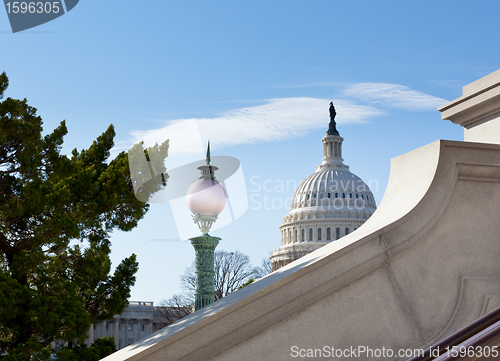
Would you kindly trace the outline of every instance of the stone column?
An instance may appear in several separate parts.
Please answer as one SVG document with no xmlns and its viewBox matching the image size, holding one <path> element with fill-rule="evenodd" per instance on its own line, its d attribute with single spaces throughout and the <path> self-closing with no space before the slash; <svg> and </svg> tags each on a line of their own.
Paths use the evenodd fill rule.
<svg viewBox="0 0 500 361">
<path fill-rule="evenodd" d="M 105 321 L 102 321 L 97 324 L 97 337 L 99 338 L 104 337 L 105 333 Z"/>
<path fill-rule="evenodd" d="M 115 345 L 117 350 L 120 349 L 119 346 L 119 328 L 120 320 L 119 318 L 115 318 L 113 321 L 113 334 L 115 341 Z"/>
<path fill-rule="evenodd" d="M 91 324 L 88 333 L 87 346 L 90 347 L 90 346 L 94 341 L 94 325 Z"/>
<path fill-rule="evenodd" d="M 132 324 L 136 326 L 137 327 L 133 327 L 132 334 L 133 334 L 132 343 L 134 343 L 139 340 L 139 335 L 140 329 L 139 331 L 140 322 L 138 322 L 137 320 Z"/>
<path fill-rule="evenodd" d="M 142 328 L 143 322 L 144 320 L 139 319 L 137 322 L 137 329 L 135 333 L 136 334 L 135 341 L 133 342 L 140 341 L 138 340 L 142 339 Z"/>
<path fill-rule="evenodd" d="M 201 236 L 190 239 L 191 243 L 195 249 L 196 256 L 195 257 L 195 311 L 200 309 L 214 302 L 215 298 L 214 273 L 214 251 L 221 238 L 211 236 L 207 233 Z"/>
<path fill-rule="evenodd" d="M 123 347 L 127 347 L 128 345 L 128 321 L 126 318 L 125 321 L 124 327 L 125 327 L 124 333 L 125 341 L 124 339 Z"/>
</svg>

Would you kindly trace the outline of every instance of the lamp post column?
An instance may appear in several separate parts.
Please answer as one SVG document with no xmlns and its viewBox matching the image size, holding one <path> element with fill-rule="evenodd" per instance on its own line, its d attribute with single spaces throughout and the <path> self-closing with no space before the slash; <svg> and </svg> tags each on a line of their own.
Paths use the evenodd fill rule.
<svg viewBox="0 0 500 361">
<path fill-rule="evenodd" d="M 214 302 L 215 298 L 214 275 L 214 251 L 221 238 L 204 234 L 204 235 L 192 238 L 190 240 L 195 250 L 195 311 L 204 307 Z"/>
</svg>

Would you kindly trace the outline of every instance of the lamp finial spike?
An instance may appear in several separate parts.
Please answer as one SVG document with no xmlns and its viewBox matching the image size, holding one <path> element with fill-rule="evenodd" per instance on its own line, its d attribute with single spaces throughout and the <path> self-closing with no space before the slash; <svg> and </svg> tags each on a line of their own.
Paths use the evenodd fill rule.
<svg viewBox="0 0 500 361">
<path fill-rule="evenodd" d="M 210 141 L 208 141 L 208 145 L 207 150 L 206 159 L 207 165 L 210 165 L 211 158 L 210 155 Z"/>
</svg>

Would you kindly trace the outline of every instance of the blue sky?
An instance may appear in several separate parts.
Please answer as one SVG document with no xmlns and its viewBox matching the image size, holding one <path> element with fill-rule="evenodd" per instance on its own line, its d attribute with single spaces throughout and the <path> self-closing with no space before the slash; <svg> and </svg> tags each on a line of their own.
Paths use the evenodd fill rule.
<svg viewBox="0 0 500 361">
<path fill-rule="evenodd" d="M 180 2 L 152 0 L 147 2 L 82 0 L 71 12 L 51 22 L 13 35 L 5 11 L 0 11 L 1 72 L 5 70 L 11 81 L 7 96 L 26 99 L 42 116 L 47 133 L 65 118 L 70 132 L 65 139 L 64 152 L 85 148 L 112 123 L 117 131 L 115 152 L 128 149 L 136 140 L 184 139 L 171 155 L 200 157 L 200 142 L 211 138 L 213 155 L 233 156 L 240 160 L 246 182 L 249 208 L 243 216 L 213 233 L 223 239 L 218 249 L 247 253 L 256 266 L 280 243 L 278 227 L 288 210 L 284 205 L 300 181 L 315 170 L 322 157 L 321 139 L 328 127 L 328 103 L 333 100 L 337 108 L 338 129 L 344 138 L 344 159 L 354 173 L 373 185 L 372 189 L 378 205 L 382 199 L 389 175 L 391 158 L 439 139 L 463 140 L 463 133 L 459 126 L 441 120 L 436 107 L 461 96 L 461 87 L 498 69 L 499 49 L 492 41 L 500 32 L 498 17 L 500 5 L 497 1 L 468 2 L 464 1 L 250 1 Z M 157 241 L 175 238 L 178 233 L 169 204 L 152 204 L 149 213 L 132 232 L 112 234 L 114 264 L 134 251 L 138 256 L 140 268 L 131 299 L 157 302 L 181 291 L 179 277 L 194 258 L 194 250 L 188 242 Z M 183 132 L 194 121 L 200 130 L 191 137 Z"/>
</svg>

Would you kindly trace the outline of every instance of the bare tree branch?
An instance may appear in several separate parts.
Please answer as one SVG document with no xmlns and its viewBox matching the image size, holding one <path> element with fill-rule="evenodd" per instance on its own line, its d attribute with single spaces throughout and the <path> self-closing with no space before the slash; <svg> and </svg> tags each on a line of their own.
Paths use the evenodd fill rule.
<svg viewBox="0 0 500 361">
<path fill-rule="evenodd" d="M 183 318 L 194 312 L 194 299 L 191 295 L 187 294 L 175 294 L 170 299 L 161 301 L 159 306 L 155 307 L 154 316 L 153 330 L 154 332 L 160 329 L 173 323 L 178 320 Z"/>
<path fill-rule="evenodd" d="M 263 272 L 259 267 L 251 268 L 250 260 L 248 256 L 238 251 L 230 252 L 221 250 L 215 252 L 215 258 L 214 265 L 215 273 L 214 277 L 215 283 L 215 300 L 225 297 L 237 290 L 239 286 L 246 282 L 251 278 L 256 279 L 262 277 Z M 194 295 L 195 285 L 195 279 L 194 262 L 190 267 L 186 268 L 185 272 L 181 278 L 181 283 L 184 289 Z"/>
<path fill-rule="evenodd" d="M 254 270 L 255 279 L 258 279 L 263 277 L 272 272 L 272 264 L 270 258 L 267 257 L 262 259 L 261 265 L 260 267 L 256 267 Z"/>
</svg>

